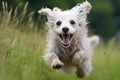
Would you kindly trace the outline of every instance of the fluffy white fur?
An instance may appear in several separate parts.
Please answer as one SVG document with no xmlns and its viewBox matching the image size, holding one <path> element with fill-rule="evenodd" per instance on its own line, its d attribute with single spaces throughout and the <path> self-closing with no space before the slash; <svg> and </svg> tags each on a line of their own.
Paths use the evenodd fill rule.
<svg viewBox="0 0 120 80">
<path fill-rule="evenodd" d="M 77 4 L 76 6 L 69 10 L 62 11 L 62 10 L 56 7 L 52 10 L 48 8 L 43 8 L 38 12 L 42 15 L 46 15 L 48 20 L 47 24 L 48 28 L 47 41 L 46 50 L 44 56 L 44 58 L 47 64 L 51 66 L 52 68 L 57 69 L 61 68 L 63 70 L 67 72 L 69 72 L 70 71 L 72 67 L 76 67 L 76 75 L 79 77 L 83 77 L 89 73 L 92 69 L 91 60 L 92 60 L 93 50 L 95 47 L 99 42 L 99 37 L 97 36 L 88 37 L 87 34 L 88 31 L 86 26 L 87 24 L 87 14 L 90 12 L 91 8 L 91 4 L 87 1 L 80 4 Z"/>
</svg>

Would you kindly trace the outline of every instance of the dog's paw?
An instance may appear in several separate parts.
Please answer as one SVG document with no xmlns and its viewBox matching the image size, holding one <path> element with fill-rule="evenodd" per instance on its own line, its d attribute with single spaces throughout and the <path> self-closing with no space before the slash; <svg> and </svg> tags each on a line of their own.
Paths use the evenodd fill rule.
<svg viewBox="0 0 120 80">
<path fill-rule="evenodd" d="M 92 70 L 92 68 L 91 61 L 86 61 L 84 64 L 78 67 L 77 66 L 77 70 L 76 73 L 77 77 L 82 78 L 89 75 L 89 74 Z"/>
<path fill-rule="evenodd" d="M 80 51 L 76 53 L 75 54 L 73 57 L 72 63 L 76 66 L 80 66 L 81 65 L 86 61 L 87 57 L 85 54 L 85 52 L 81 51 Z"/>
<path fill-rule="evenodd" d="M 83 68 L 77 68 L 76 75 L 77 77 L 82 78 L 88 75 L 90 73 L 88 72 Z"/>
<path fill-rule="evenodd" d="M 85 76 L 85 73 L 83 69 L 77 68 L 77 69 L 76 73 L 77 77 L 82 78 Z"/>
<path fill-rule="evenodd" d="M 65 64 L 63 63 L 58 59 L 54 59 L 52 63 L 52 68 L 54 69 L 58 69 L 63 68 L 61 67 Z"/>
</svg>

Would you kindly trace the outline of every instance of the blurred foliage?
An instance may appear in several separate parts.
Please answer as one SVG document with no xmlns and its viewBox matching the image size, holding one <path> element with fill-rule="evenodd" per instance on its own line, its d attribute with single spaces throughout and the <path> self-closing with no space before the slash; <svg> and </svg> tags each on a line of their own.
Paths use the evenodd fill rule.
<svg viewBox="0 0 120 80">
<path fill-rule="evenodd" d="M 51 69 L 50 67 L 46 65 L 43 59 L 43 54 L 45 50 L 46 39 L 45 35 L 47 34 L 43 31 L 45 31 L 42 27 L 41 32 L 39 29 L 39 32 L 37 26 L 37 21 L 36 24 L 33 20 L 35 19 L 32 19 L 33 13 L 29 13 L 27 17 L 27 20 L 24 20 L 27 11 L 26 10 L 26 5 L 27 7 L 28 3 L 25 4 L 21 13 L 18 14 L 20 14 L 18 18 L 17 14 L 17 10 L 13 11 L 13 8 L 9 8 L 7 7 L 7 3 L 1 3 L 3 4 L 3 8 L 0 17 L 0 80 L 119 80 L 120 78 L 120 62 L 120 58 L 119 50 L 120 48 L 118 42 L 116 44 L 114 39 L 111 39 L 106 45 L 101 39 L 101 42 L 98 47 L 99 48 L 96 48 L 94 57 L 93 62 L 93 69 L 92 73 L 88 76 L 82 79 L 77 78 L 74 72 L 70 74 L 67 74 L 59 72 L 56 70 Z"/>
<path fill-rule="evenodd" d="M 44 31 L 44 26 L 42 25 L 41 31 L 37 28 L 39 23 L 34 17 L 33 19 L 34 14 L 33 10 L 37 10 L 37 6 L 32 8 L 31 5 L 34 2 L 28 4 L 25 0 L 19 0 L 11 1 L 13 0 L 8 0 L 8 4 L 6 3 L 2 3 L 2 1 L 0 1 L 3 5 L 0 12 L 0 80 L 80 80 L 80 79 L 75 76 L 75 73 L 68 74 L 62 73 L 59 72 L 50 68 L 44 63 L 43 56 L 44 51 L 45 47 L 45 40 L 46 40 Z M 92 73 L 88 76 L 82 79 L 81 80 L 119 80 L 120 78 L 120 69 L 119 71 L 120 65 L 120 58 L 119 50 L 120 48 L 118 42 L 113 39 L 112 39 L 107 43 L 109 44 L 105 44 L 101 39 L 101 43 L 95 51 L 95 55 L 93 61 L 93 68 L 94 66 Z M 99 34 L 105 36 L 103 35 L 109 36 L 105 34 L 108 33 L 108 30 L 110 31 L 109 35 L 115 34 L 114 33 L 112 29 L 113 28 L 116 30 L 117 27 L 112 18 L 113 18 L 112 14 L 117 15 L 114 13 L 114 9 L 111 3 L 105 2 L 107 3 L 103 3 L 101 0 L 100 3 L 98 3 L 97 1 L 92 3 L 93 7 L 93 9 L 90 15 L 89 16 L 90 21 L 91 21 L 90 25 L 97 30 L 94 31 L 96 32 L 100 31 Z M 79 2 L 79 0 L 75 0 L 71 1 L 66 0 L 66 4 L 62 4 L 66 6 L 64 6 L 59 5 L 59 7 L 66 9 L 73 6 L 77 3 Z M 109 29 L 103 29 L 104 28 L 108 27 L 106 23 L 109 23 Z M 53 4 L 51 1 L 52 6 L 51 7 L 59 4 L 55 4 L 56 2 Z M 18 14 L 17 10 L 22 11 Z M 105 4 L 101 6 L 97 4 L 103 4 Z M 15 8 L 16 5 L 19 8 Z M 23 2 L 21 4 L 21 1 L 25 1 Z M 118 43 L 116 45 L 115 41 L 116 42 Z M 14 7 L 10 7 L 10 5 L 12 6 Z M 104 34 L 101 32 L 105 32 Z M 44 4 L 47 5 L 48 3 Z M 38 8 L 39 10 L 39 5 Z"/>
<path fill-rule="evenodd" d="M 113 21 L 113 13 L 114 15 L 113 11 L 114 11 L 113 7 L 111 3 L 106 1 L 96 1 L 98 2 L 93 2 L 93 9 L 90 15 L 91 26 L 96 29 L 95 32 L 98 33 L 98 34 L 106 39 L 108 39 L 114 36 L 117 28 L 117 24 L 116 26 L 114 19 Z M 103 5 L 100 5 L 101 4 Z"/>
<path fill-rule="evenodd" d="M 117 16 L 120 16 L 120 0 L 90 0 L 88 1 L 92 4 L 93 8 L 90 14 L 89 13 L 89 18 L 88 18 L 90 22 L 90 25 L 89 23 L 91 30 L 92 28 L 93 33 L 95 33 L 99 35 L 106 40 L 108 40 L 117 34 L 116 33 L 116 32 L 118 28 L 118 24 L 120 24 L 120 22 L 118 21 L 116 21 Z M 9 5 L 14 7 L 18 7 L 18 11 L 21 12 L 21 10 L 22 10 L 24 6 L 22 5 L 25 5 L 26 1 L 30 2 L 29 3 L 27 10 L 28 13 L 32 11 L 35 11 L 35 16 L 37 16 L 36 18 L 34 19 L 37 20 L 35 19 L 39 17 L 38 16 L 37 11 L 41 8 L 44 7 L 48 7 L 52 9 L 52 8 L 56 6 L 64 10 L 67 9 L 71 8 L 78 3 L 83 2 L 81 1 L 86 1 L 84 0 L 36 0 L 38 1 L 34 0 L 0 0 L 0 8 L 1 10 L 1 5 L 2 1 L 7 1 Z"/>
</svg>

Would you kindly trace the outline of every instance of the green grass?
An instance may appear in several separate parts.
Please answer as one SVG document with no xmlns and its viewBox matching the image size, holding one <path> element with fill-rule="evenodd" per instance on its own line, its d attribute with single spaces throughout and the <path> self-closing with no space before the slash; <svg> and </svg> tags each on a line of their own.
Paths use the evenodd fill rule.
<svg viewBox="0 0 120 80">
<path fill-rule="evenodd" d="M 76 77 L 75 73 L 68 74 L 62 73 L 56 70 L 51 69 L 50 67 L 45 64 L 43 59 L 42 56 L 44 52 L 45 46 L 45 35 L 44 31 L 46 30 L 40 30 L 39 32 L 36 28 L 32 28 L 38 26 L 31 19 L 31 16 L 27 18 L 30 18 L 23 26 L 23 24 L 19 24 L 23 18 L 16 18 L 18 17 L 11 18 L 11 14 L 9 10 L 5 10 L 1 16 L 0 21 L 1 21 L 0 24 L 0 80 L 80 80 L 79 78 Z M 93 59 L 93 70 L 91 74 L 89 76 L 82 79 L 81 80 L 118 80 L 120 79 L 120 69 L 119 71 L 120 65 L 120 46 L 114 43 L 114 40 L 111 40 L 111 41 L 106 44 L 105 44 L 101 41 L 100 45 L 95 49 L 95 53 Z"/>
</svg>

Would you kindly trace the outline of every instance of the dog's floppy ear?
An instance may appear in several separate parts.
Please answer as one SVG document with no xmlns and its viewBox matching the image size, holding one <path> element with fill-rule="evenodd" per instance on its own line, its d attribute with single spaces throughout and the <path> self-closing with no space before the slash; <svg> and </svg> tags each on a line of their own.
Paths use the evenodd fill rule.
<svg viewBox="0 0 120 80">
<path fill-rule="evenodd" d="M 43 8 L 39 10 L 38 13 L 42 15 L 46 15 L 49 23 L 50 20 L 50 22 L 54 20 L 54 15 L 52 10 L 48 8 Z"/>
<path fill-rule="evenodd" d="M 83 10 L 83 12 L 88 14 L 90 11 L 92 7 L 90 3 L 87 1 L 86 1 L 81 4 L 80 5 L 80 11 L 78 12 L 82 12 Z M 78 5 L 79 5 L 79 4 L 78 3 Z"/>
<path fill-rule="evenodd" d="M 92 7 L 90 3 L 87 1 L 84 2 L 80 4 L 81 3 L 79 3 L 74 7 L 71 9 L 73 13 L 74 11 L 75 13 L 76 14 L 78 18 L 82 18 L 86 19 L 87 17 L 87 15 L 90 11 Z"/>
</svg>

